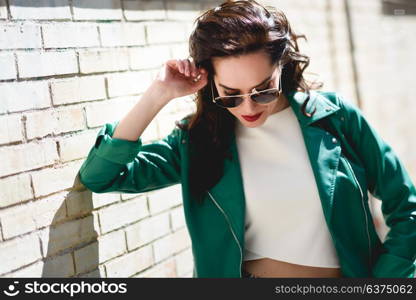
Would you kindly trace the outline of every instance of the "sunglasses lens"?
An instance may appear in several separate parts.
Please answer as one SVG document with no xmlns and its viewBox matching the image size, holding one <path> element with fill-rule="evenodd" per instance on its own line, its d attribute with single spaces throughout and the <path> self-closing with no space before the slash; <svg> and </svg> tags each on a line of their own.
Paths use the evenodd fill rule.
<svg viewBox="0 0 416 300">
<path fill-rule="evenodd" d="M 260 92 L 259 93 L 252 95 L 252 99 L 256 102 L 261 104 L 268 103 L 274 100 L 279 96 L 279 92 L 274 90 L 270 91 Z"/>
<path fill-rule="evenodd" d="M 230 97 L 218 98 L 217 101 L 218 104 L 224 107 L 235 107 L 242 103 L 243 99 L 242 97 L 238 96 L 236 97 Z"/>
</svg>

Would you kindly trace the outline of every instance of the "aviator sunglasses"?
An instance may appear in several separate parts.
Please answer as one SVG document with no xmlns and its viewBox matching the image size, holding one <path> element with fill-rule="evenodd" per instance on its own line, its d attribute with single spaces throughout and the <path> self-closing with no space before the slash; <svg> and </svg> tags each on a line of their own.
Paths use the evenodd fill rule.
<svg viewBox="0 0 416 300">
<path fill-rule="evenodd" d="M 281 74 L 280 72 L 279 81 L 279 88 L 272 88 L 259 91 L 253 88 L 251 93 L 247 94 L 235 95 L 214 97 L 213 85 L 211 80 L 211 87 L 213 102 L 217 105 L 224 108 L 231 108 L 239 106 L 244 100 L 243 96 L 249 95 L 250 99 L 255 102 L 259 104 L 266 104 L 278 99 L 282 91 L 281 88 Z"/>
</svg>

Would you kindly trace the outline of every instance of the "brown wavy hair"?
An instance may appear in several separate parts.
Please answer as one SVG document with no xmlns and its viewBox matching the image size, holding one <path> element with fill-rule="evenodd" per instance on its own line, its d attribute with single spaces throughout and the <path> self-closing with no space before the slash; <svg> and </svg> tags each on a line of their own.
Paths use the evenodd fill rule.
<svg viewBox="0 0 416 300">
<path fill-rule="evenodd" d="M 194 28 L 189 39 L 189 53 L 197 68 L 201 67 L 208 71 L 208 84 L 198 91 L 194 100 L 196 104 L 196 112 L 185 117 L 186 123 L 175 122 L 177 126 L 184 130 L 188 130 L 190 143 L 190 160 L 189 181 L 191 193 L 198 201 L 202 201 L 206 191 L 215 185 L 223 175 L 224 159 L 231 158 L 230 146 L 231 136 L 235 131 L 236 119 L 228 110 L 215 105 L 212 101 L 210 83 L 215 73 L 212 62 L 213 57 L 239 56 L 261 50 L 265 50 L 270 57 L 272 65 L 278 63 L 282 68 L 282 90 L 284 94 L 294 91 L 303 91 L 308 95 L 302 106 L 302 113 L 311 116 L 305 109 L 309 98 L 309 90 L 320 88 L 322 83 L 308 83 L 303 76 L 303 72 L 309 64 L 309 57 L 299 52 L 297 39 L 307 37 L 294 33 L 284 13 L 273 6 L 264 6 L 253 0 L 246 1 L 227 1 L 216 7 L 205 11 L 194 21 Z M 214 97 L 219 94 L 214 84 Z"/>
</svg>

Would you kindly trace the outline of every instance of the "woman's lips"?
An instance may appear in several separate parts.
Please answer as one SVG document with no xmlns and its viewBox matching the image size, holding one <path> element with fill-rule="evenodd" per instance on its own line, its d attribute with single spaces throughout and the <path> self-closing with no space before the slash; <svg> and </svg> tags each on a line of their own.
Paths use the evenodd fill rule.
<svg viewBox="0 0 416 300">
<path fill-rule="evenodd" d="M 251 122 L 255 121 L 261 116 L 262 112 L 261 113 L 254 115 L 248 116 L 250 115 L 242 115 L 243 118 L 247 121 Z"/>
</svg>

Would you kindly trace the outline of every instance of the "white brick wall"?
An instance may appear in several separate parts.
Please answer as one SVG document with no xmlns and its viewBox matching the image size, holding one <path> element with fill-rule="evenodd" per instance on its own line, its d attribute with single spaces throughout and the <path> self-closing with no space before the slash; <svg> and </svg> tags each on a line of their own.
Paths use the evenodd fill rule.
<svg viewBox="0 0 416 300">
<path fill-rule="evenodd" d="M 0 56 L 0 64 L 2 67 L 0 70 L 0 80 L 12 79 L 16 79 L 17 74 L 15 66 L 15 58 L 13 54 L 14 53 L 1 53 Z"/>
<path fill-rule="evenodd" d="M 10 205 L 18 204 L 19 203 L 33 198 L 33 194 L 31 186 L 31 180 L 29 174 L 23 173 L 15 176 L 10 176 L 0 180 L 0 208 L 6 207 Z"/>
<path fill-rule="evenodd" d="M 99 47 L 100 45 L 99 36 L 96 24 L 86 23 L 63 23 L 57 22 L 53 23 L 49 23 L 42 26 L 44 48 L 70 48 L 74 47 L 78 48 L 83 47 Z"/>
<path fill-rule="evenodd" d="M 84 102 L 94 100 L 106 99 L 105 81 L 104 77 L 100 76 L 83 76 L 60 80 L 56 80 L 51 82 L 51 86 L 52 100 L 54 105 L 71 104 L 69 103 Z"/>
<path fill-rule="evenodd" d="M 11 15 L 13 19 L 21 20 L 34 19 L 71 19 L 70 9 L 68 0 L 10 0 L 10 9 Z"/>
<path fill-rule="evenodd" d="M 18 23 L 14 23 L 10 24 L 0 24 L 0 32 L 3 32 L 0 36 L 0 49 L 9 49 L 32 48 L 41 48 L 41 31 L 39 25 L 30 23 L 26 24 Z"/>
<path fill-rule="evenodd" d="M 39 77 L 57 75 L 70 74 L 77 73 L 78 69 L 76 57 L 76 53 L 72 51 L 54 52 L 56 51 L 40 52 L 21 52 L 17 53 L 17 58 L 20 78 L 35 77 Z"/>
<path fill-rule="evenodd" d="M 0 83 L 0 95 L 2 95 L 2 100 L 0 103 L 0 113 L 7 113 L 18 112 L 33 109 L 38 109 L 45 108 L 50 106 L 49 90 L 48 89 L 47 82 L 43 81 L 36 81 L 30 82 L 25 81 L 21 82 L 5 83 Z"/>
<path fill-rule="evenodd" d="M 8 258 L 2 260 L 2 264 L 0 264 L 0 273 L 3 274 L 19 268 L 20 267 L 30 264 L 41 258 L 41 254 L 40 250 L 39 239 L 37 235 L 35 233 L 28 235 L 0 243 L 0 256 L 3 258 Z"/>
<path fill-rule="evenodd" d="M 23 139 L 23 133 L 21 120 L 21 116 L 17 115 L 11 115 L 7 116 L 0 116 L 0 144 L 5 144 L 20 141 Z"/>
<path fill-rule="evenodd" d="M 192 22 L 201 10 L 215 7 L 220 1 L 157 0 L 153 1 L 133 0 L 0 0 L 0 158 L 0 258 L 0 277 L 191 277 L 193 269 L 191 245 L 184 218 L 180 185 L 141 194 L 109 193 L 95 194 L 80 185 L 77 171 L 93 145 L 99 128 L 106 123 L 121 119 L 140 98 L 166 59 L 188 57 L 188 36 L 193 26 Z M 358 85 L 366 115 L 396 148 L 412 175 L 416 180 L 416 160 L 412 151 L 415 141 L 412 137 L 414 102 L 412 98 L 415 40 L 411 30 L 415 24 L 414 18 L 389 18 L 379 15 L 380 1 L 350 1 L 359 77 Z M 285 10 L 296 32 L 307 34 L 308 42 L 300 41 L 301 51 L 311 56 L 309 71 L 318 73 L 325 84 L 324 89 L 339 91 L 353 101 L 357 102 L 345 11 L 343 1 L 271 0 L 266 2 Z M 196 109 L 190 97 L 180 97 L 166 105 L 144 131 L 142 138 L 145 143 L 162 138 L 174 128 L 174 121 Z M 402 45 L 400 52 L 392 44 Z M 381 209 L 374 205 L 376 214 Z M 395 117 L 400 114 L 400 123 Z"/>
</svg>

